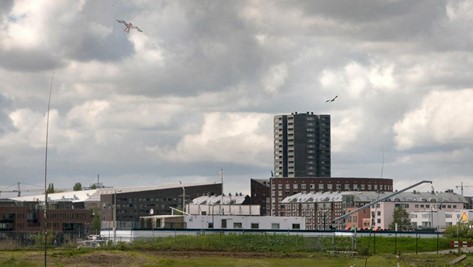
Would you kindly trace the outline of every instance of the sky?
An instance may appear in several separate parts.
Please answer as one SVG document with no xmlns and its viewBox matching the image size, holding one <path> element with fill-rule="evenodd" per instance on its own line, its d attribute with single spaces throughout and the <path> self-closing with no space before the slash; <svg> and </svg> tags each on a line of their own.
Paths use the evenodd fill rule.
<svg viewBox="0 0 473 267">
<path fill-rule="evenodd" d="M 436 191 L 452 189 L 459 193 L 458 186 L 463 182 L 465 195 L 473 193 L 473 1 L 390 0 L 230 1 L 148 0 L 126 1 L 114 0 L 92 1 L 60 0 L 0 1 L 0 191 L 14 190 L 20 181 L 22 188 L 44 189 L 46 129 L 49 91 L 51 87 L 49 124 L 47 181 L 57 188 L 70 189 L 78 182 L 87 186 L 99 180 L 107 186 L 151 186 L 173 183 L 220 183 L 223 168 L 224 191 L 250 193 L 250 179 L 269 179 L 273 164 L 273 116 L 295 112 L 311 112 L 331 115 L 332 177 L 380 177 L 393 179 L 395 189 L 401 189 L 422 180 L 429 180 Z M 131 22 L 144 32 L 132 30 L 127 34 L 117 19 Z M 418 187 L 419 192 L 431 190 L 430 183 Z M 324 102 L 338 94 L 336 102 Z"/>
</svg>

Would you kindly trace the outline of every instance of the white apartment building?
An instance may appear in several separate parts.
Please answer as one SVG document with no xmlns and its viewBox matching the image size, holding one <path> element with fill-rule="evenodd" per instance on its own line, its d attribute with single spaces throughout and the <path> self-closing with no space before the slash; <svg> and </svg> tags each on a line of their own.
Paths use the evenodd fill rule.
<svg viewBox="0 0 473 267">
<path fill-rule="evenodd" d="M 405 209 L 410 214 L 420 213 L 420 221 L 417 221 L 417 217 L 411 219 L 414 228 L 421 228 L 434 225 L 433 221 L 444 218 L 446 220 L 447 218 L 442 215 L 451 212 L 460 211 L 466 208 L 467 204 L 466 199 L 462 196 L 452 192 L 404 192 L 391 198 L 387 201 L 381 202 L 371 206 L 371 217 L 372 227 L 375 229 L 388 229 L 393 220 L 394 209 L 399 206 Z M 437 221 L 436 225 L 441 225 L 443 224 Z"/>
<path fill-rule="evenodd" d="M 431 211 L 413 212 L 410 213 L 410 219 L 412 224 L 414 228 L 420 229 L 425 228 L 433 228 L 439 231 L 443 231 L 447 227 L 456 225 L 461 222 L 465 222 L 466 217 L 467 222 L 473 221 L 473 210 L 459 210 L 455 211 L 435 210 Z M 465 218 L 461 219 L 464 212 L 465 214 Z"/>
</svg>

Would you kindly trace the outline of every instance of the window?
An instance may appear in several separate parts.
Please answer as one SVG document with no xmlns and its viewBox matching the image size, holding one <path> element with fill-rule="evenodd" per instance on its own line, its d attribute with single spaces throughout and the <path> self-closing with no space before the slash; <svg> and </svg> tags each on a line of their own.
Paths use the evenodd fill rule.
<svg viewBox="0 0 473 267">
<path fill-rule="evenodd" d="M 280 224 L 278 223 L 272 223 L 271 225 L 271 229 L 280 229 Z"/>
<path fill-rule="evenodd" d="M 327 184 L 327 188 L 328 190 L 332 190 L 333 189 L 332 184 Z"/>
<path fill-rule="evenodd" d="M 292 224 L 292 229 L 300 229 L 300 224 Z"/>
<path fill-rule="evenodd" d="M 242 223 L 240 222 L 234 222 L 233 227 L 234 225 L 234 229 L 242 229 Z"/>
<path fill-rule="evenodd" d="M 324 184 L 319 184 L 318 187 L 319 190 L 323 190 L 324 188 Z"/>
<path fill-rule="evenodd" d="M 214 227 L 213 228 L 213 223 L 208 223 L 208 227 L 209 229 L 213 229 Z"/>
<path fill-rule="evenodd" d="M 225 229 L 226 227 L 227 229 L 227 220 L 226 219 L 222 219 L 221 222 L 221 228 Z"/>
<path fill-rule="evenodd" d="M 251 229 L 259 229 L 259 224 L 257 223 L 251 223 Z"/>
</svg>

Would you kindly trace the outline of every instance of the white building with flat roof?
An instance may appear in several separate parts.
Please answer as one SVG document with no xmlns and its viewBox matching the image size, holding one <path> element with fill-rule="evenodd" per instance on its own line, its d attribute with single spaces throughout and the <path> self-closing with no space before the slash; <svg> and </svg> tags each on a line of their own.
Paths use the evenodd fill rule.
<svg viewBox="0 0 473 267">
<path fill-rule="evenodd" d="M 246 229 L 287 230 L 305 230 L 305 217 L 291 217 L 269 216 L 241 216 L 219 215 L 210 216 L 194 215 L 185 215 L 184 219 L 187 229 Z"/>
</svg>

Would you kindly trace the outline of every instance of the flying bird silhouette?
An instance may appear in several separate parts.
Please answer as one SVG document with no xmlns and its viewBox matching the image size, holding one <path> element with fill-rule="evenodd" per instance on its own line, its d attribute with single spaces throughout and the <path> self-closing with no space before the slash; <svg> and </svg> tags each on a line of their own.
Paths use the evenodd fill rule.
<svg viewBox="0 0 473 267">
<path fill-rule="evenodd" d="M 125 25 L 126 26 L 124 30 L 125 32 L 129 33 L 131 29 L 135 29 L 139 31 L 139 32 L 143 32 L 139 27 L 135 26 L 130 22 L 127 23 L 126 21 L 122 20 L 117 20 L 118 23 L 121 23 Z"/>
<path fill-rule="evenodd" d="M 325 102 L 334 102 L 335 100 L 338 96 L 337 94 L 334 98 L 326 100 Z"/>
</svg>

